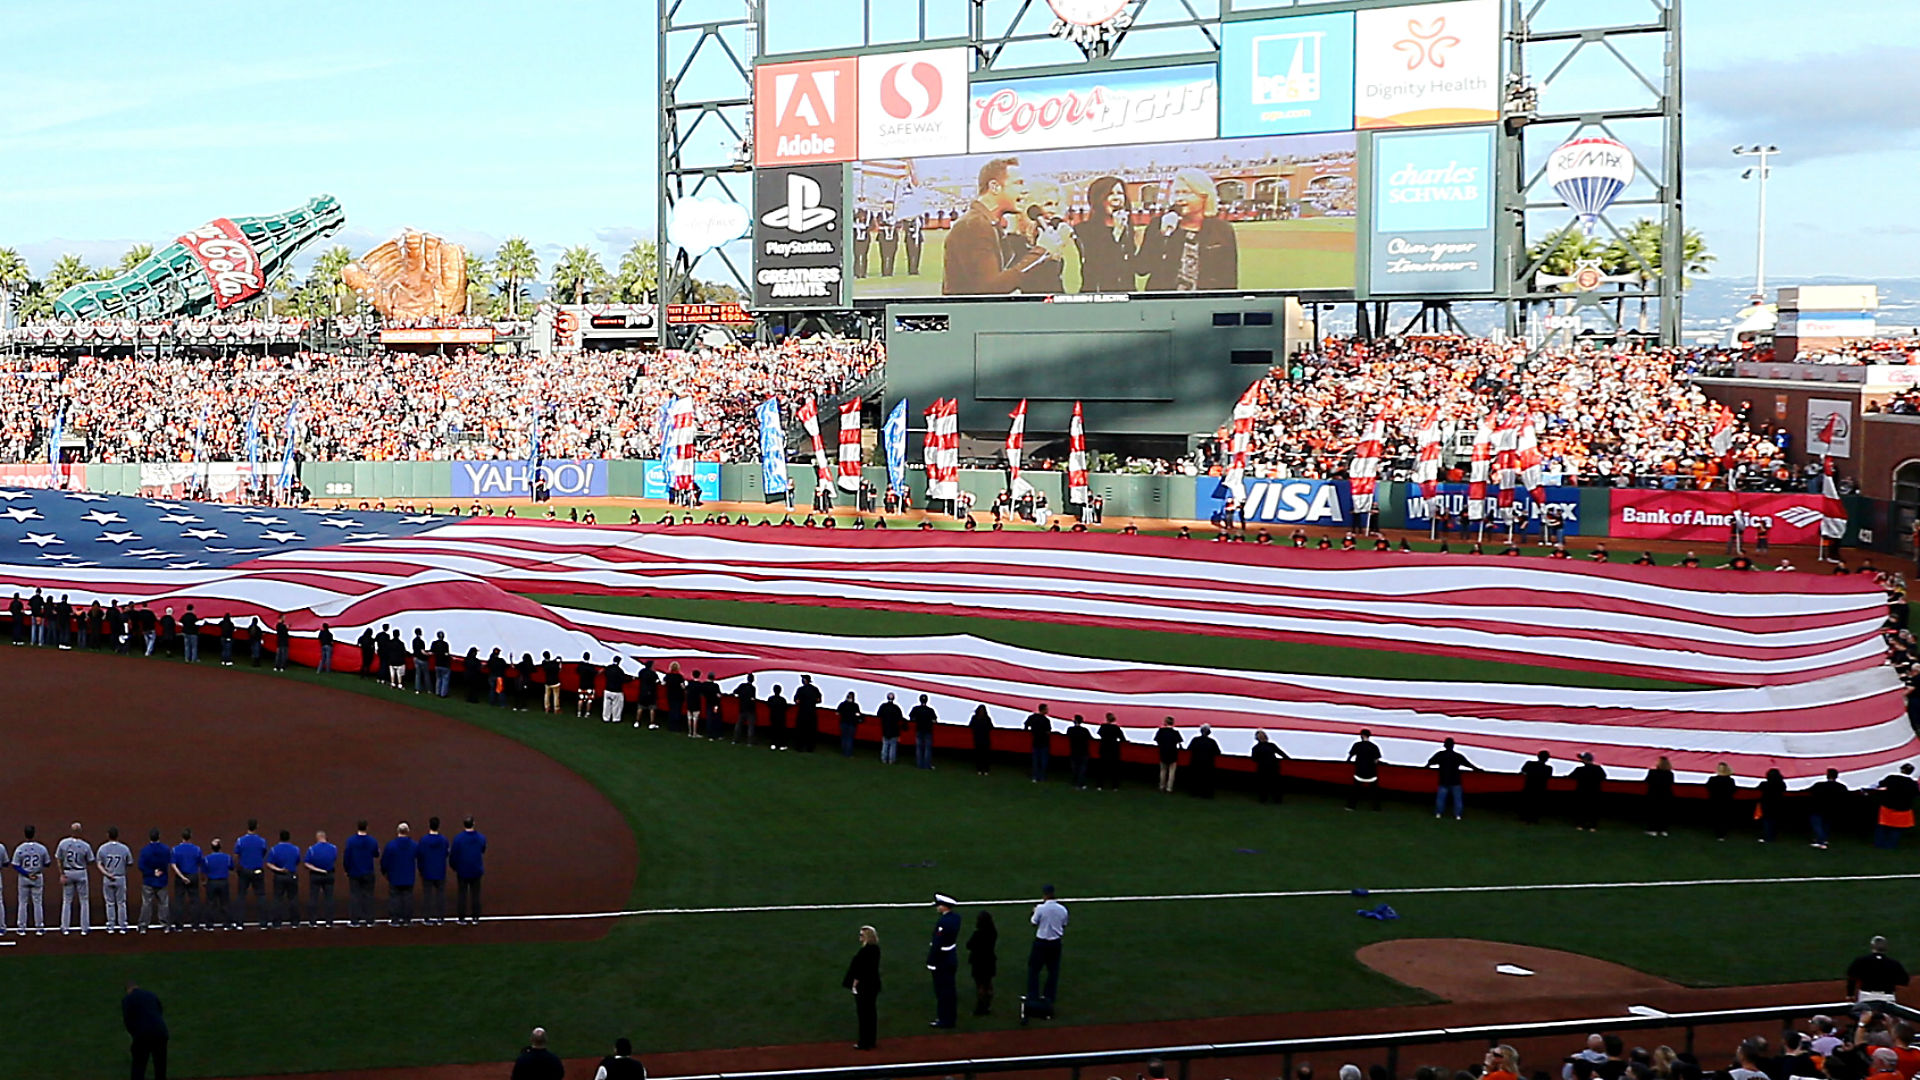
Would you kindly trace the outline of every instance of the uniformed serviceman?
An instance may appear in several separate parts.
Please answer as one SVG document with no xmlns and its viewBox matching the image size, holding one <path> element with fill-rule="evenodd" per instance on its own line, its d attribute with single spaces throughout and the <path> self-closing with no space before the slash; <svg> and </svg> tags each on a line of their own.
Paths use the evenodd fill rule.
<svg viewBox="0 0 1920 1080">
<path fill-rule="evenodd" d="M 962 921 L 956 910 L 958 902 L 944 894 L 935 894 L 934 901 L 938 915 L 929 949 L 927 967 L 933 974 L 933 985 L 936 1002 L 936 1016 L 930 1026 L 938 1028 L 956 1027 L 957 1003 L 957 966 L 959 937 Z"/>
</svg>

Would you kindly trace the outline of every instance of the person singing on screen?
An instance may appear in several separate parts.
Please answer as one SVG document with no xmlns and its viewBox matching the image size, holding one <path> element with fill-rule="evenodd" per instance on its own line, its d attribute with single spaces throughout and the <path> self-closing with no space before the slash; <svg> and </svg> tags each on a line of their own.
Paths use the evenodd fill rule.
<svg viewBox="0 0 1920 1080">
<path fill-rule="evenodd" d="M 995 158 L 983 165 L 978 176 L 978 197 L 949 231 L 943 253 L 942 295 L 1010 294 L 1016 291 L 1038 292 L 1037 283 L 1050 272 L 1056 279 L 1064 241 L 1052 232 L 1037 236 L 1030 248 L 1009 264 L 1003 251 L 1001 225 L 1002 216 L 1021 210 L 1029 201 L 1016 158 Z"/>
<path fill-rule="evenodd" d="M 1131 209 L 1125 184 L 1116 176 L 1103 176 L 1092 181 L 1088 188 L 1089 218 L 1073 228 L 1074 239 L 1081 254 L 1081 293 L 1121 293 L 1133 291 L 1135 282 L 1133 264 L 1138 252 L 1131 223 Z"/>
<path fill-rule="evenodd" d="M 1145 289 L 1152 292 L 1233 290 L 1238 287 L 1237 244 L 1232 225 L 1219 216 L 1219 197 L 1214 181 L 1199 169 L 1189 168 L 1176 171 L 1171 183 L 1171 210 L 1146 232 L 1138 254 L 1135 269 L 1150 276 Z"/>
</svg>

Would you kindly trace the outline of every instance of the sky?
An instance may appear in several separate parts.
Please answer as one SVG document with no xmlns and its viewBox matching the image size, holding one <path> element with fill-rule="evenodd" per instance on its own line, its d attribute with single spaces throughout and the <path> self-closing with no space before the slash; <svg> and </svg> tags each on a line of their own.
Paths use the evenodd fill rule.
<svg viewBox="0 0 1920 1080">
<path fill-rule="evenodd" d="M 587 243 L 612 264 L 634 238 L 652 235 L 657 189 L 655 0 L 551 0 L 535 3 L 347 0 L 331 5 L 0 0 L 0 35 L 9 59 L 0 69 L 0 245 L 19 249 L 38 274 L 65 251 L 109 263 L 134 242 L 160 244 L 210 218 L 276 212 L 329 192 L 346 208 L 348 228 L 334 240 L 360 253 L 403 228 L 427 229 L 486 254 L 508 235 L 529 238 L 549 265 L 562 247 Z M 1756 193 L 1729 150 L 1735 143 L 1769 142 L 1782 148 L 1769 188 L 1769 284 L 1826 275 L 1877 278 L 1920 276 L 1920 216 L 1913 195 L 1920 151 L 1920 4 L 1912 0 L 1685 0 L 1686 219 L 1719 255 L 1715 277 L 1753 275 Z M 817 48 L 856 31 L 857 7 L 844 0 L 768 0 L 767 27 L 777 49 Z M 1605 4 L 1630 15 L 1647 12 L 1647 0 L 1546 0 L 1548 5 Z M 704 0 L 708 8 L 737 10 L 740 0 Z M 907 0 L 876 3 L 888 11 L 909 12 Z"/>
</svg>

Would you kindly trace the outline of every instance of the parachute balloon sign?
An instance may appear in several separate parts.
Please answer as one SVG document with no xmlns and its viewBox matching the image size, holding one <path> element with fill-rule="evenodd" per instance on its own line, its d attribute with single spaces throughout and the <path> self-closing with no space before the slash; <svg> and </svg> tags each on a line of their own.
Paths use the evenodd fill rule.
<svg viewBox="0 0 1920 1080">
<path fill-rule="evenodd" d="M 1578 213 L 1582 225 L 1588 233 L 1592 232 L 1599 217 L 1633 179 L 1635 164 L 1632 152 L 1624 145 L 1610 138 L 1594 137 L 1572 140 L 1558 147 L 1549 158 L 1545 175 L 1553 189 L 1569 207 Z"/>
</svg>

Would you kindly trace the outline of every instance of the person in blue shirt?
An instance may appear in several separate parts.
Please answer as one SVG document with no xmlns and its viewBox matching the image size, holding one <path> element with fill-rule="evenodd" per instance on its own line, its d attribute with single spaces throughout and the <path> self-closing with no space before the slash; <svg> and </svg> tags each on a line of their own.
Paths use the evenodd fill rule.
<svg viewBox="0 0 1920 1080">
<path fill-rule="evenodd" d="M 456 903 L 456 916 L 458 922 L 478 924 L 481 915 L 481 882 L 484 871 L 484 856 L 487 846 L 486 836 L 475 829 L 473 817 L 469 816 L 464 819 L 462 832 L 453 837 L 450 843 L 449 864 L 456 877 L 457 892 Z"/>
<path fill-rule="evenodd" d="M 138 924 L 139 933 L 146 933 L 157 913 L 158 921 L 164 932 L 170 923 L 168 886 L 171 862 L 171 849 L 160 838 L 160 829 L 152 828 L 149 832 L 149 843 L 142 848 L 137 861 L 142 883 L 142 898 Z"/>
<path fill-rule="evenodd" d="M 306 851 L 302 861 L 309 873 L 309 924 L 331 928 L 334 921 L 334 903 L 333 899 L 334 873 L 338 858 L 338 849 L 328 841 L 326 832 L 317 830 L 314 842 Z"/>
<path fill-rule="evenodd" d="M 405 821 L 397 825 L 397 835 L 386 845 L 380 861 L 381 872 L 387 878 L 389 894 L 389 923 L 396 926 L 407 926 L 411 923 L 413 911 L 413 892 L 416 879 L 416 845 L 409 835 L 409 826 Z"/>
<path fill-rule="evenodd" d="M 172 930 L 202 929 L 205 925 L 205 912 L 201 909 L 199 888 L 203 857 L 201 849 L 192 842 L 192 830 L 182 829 L 180 842 L 171 850 L 171 871 L 173 887 L 172 916 Z"/>
<path fill-rule="evenodd" d="M 217 837 L 211 841 L 209 852 L 202 858 L 202 868 L 205 881 L 205 904 L 202 914 L 202 925 L 212 924 L 221 929 L 232 930 L 241 928 L 235 923 L 233 906 L 230 901 L 230 879 L 234 864 L 233 857 L 223 851 L 221 839 Z"/>
<path fill-rule="evenodd" d="M 247 897 L 250 892 L 254 895 L 257 919 L 262 927 L 266 926 L 268 901 L 265 886 L 264 863 L 268 846 L 267 841 L 257 832 L 257 819 L 250 818 L 247 823 L 247 832 L 234 843 L 233 853 L 238 869 L 237 912 L 239 925 L 244 926 L 247 922 Z"/>
<path fill-rule="evenodd" d="M 342 870 L 347 875 L 350 891 L 349 926 L 372 926 L 374 922 L 373 910 L 376 864 L 379 858 L 380 848 L 378 841 L 367 832 L 367 820 L 358 820 L 356 834 L 348 839 L 341 855 Z"/>
<path fill-rule="evenodd" d="M 416 855 L 420 881 L 422 921 L 430 926 L 444 924 L 444 887 L 449 855 L 449 840 L 440 832 L 441 820 L 435 816 L 430 818 L 428 832 L 418 841 Z"/>
<path fill-rule="evenodd" d="M 272 875 L 273 895 L 271 926 L 276 928 L 284 924 L 296 928 L 300 926 L 298 896 L 298 873 L 301 861 L 301 852 L 297 845 L 290 842 L 290 831 L 284 829 L 279 831 L 279 842 L 270 849 L 265 860 L 266 867 Z M 263 922 L 262 929 L 268 928 L 268 924 Z"/>
</svg>

